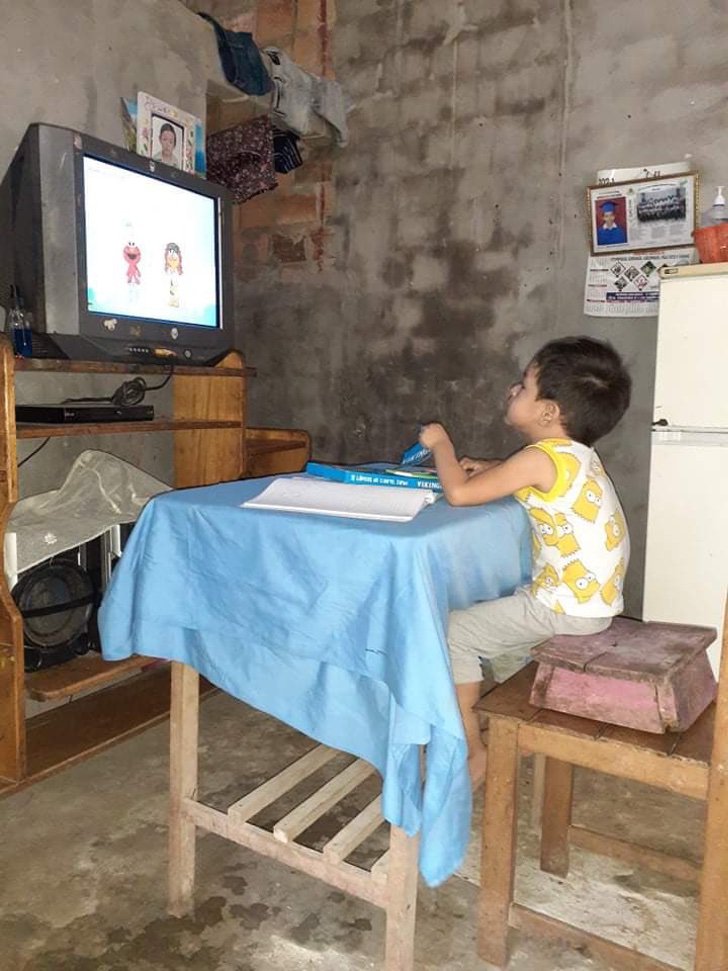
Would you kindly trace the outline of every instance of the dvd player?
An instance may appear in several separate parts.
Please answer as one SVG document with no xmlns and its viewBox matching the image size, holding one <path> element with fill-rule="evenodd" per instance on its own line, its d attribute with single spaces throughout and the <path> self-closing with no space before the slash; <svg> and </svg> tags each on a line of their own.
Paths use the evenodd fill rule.
<svg viewBox="0 0 728 971">
<path fill-rule="evenodd" d="M 95 402 L 68 402 L 66 403 L 38 404 L 20 404 L 15 407 L 16 422 L 51 424 L 94 423 L 153 420 L 154 416 L 153 404 L 138 404 L 127 406 L 119 406 L 111 403 Z"/>
</svg>

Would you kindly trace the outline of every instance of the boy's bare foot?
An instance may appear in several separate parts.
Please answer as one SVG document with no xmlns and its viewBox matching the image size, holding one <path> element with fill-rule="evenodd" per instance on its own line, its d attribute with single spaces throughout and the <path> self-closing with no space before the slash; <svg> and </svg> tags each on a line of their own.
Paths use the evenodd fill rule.
<svg viewBox="0 0 728 971">
<path fill-rule="evenodd" d="M 468 760 L 468 768 L 471 780 L 471 784 L 474 791 L 480 787 L 484 782 L 487 762 L 487 750 L 484 746 L 480 746 L 476 751 L 471 754 Z"/>
<path fill-rule="evenodd" d="M 468 767 L 473 789 L 478 788 L 484 782 L 487 753 L 487 748 L 483 745 L 479 712 L 473 709 L 480 697 L 482 682 L 472 682 L 456 684 L 456 693 L 463 724 L 468 751 Z"/>
</svg>

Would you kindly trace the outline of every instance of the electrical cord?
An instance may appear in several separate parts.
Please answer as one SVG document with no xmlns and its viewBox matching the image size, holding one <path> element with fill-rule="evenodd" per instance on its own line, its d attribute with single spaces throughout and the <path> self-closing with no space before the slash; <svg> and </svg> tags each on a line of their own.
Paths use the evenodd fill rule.
<svg viewBox="0 0 728 971">
<path fill-rule="evenodd" d="M 123 382 L 111 396 L 110 401 L 115 405 L 121 407 L 128 407 L 138 404 L 144 399 L 145 395 L 148 390 L 157 390 L 165 386 L 171 378 L 171 370 L 170 373 L 161 384 L 149 387 L 143 377 L 136 377 L 128 381 Z"/>
<path fill-rule="evenodd" d="M 172 377 L 174 367 L 170 367 L 169 372 L 163 381 L 156 385 L 148 385 L 143 377 L 139 376 L 124 382 L 109 396 L 70 398 L 64 399 L 63 403 L 84 402 L 110 402 L 118 407 L 128 407 L 141 403 L 148 391 L 158 390 L 164 387 Z"/>
<path fill-rule="evenodd" d="M 162 388 L 170 381 L 174 369 L 170 366 L 169 373 L 160 384 L 148 386 L 143 378 L 138 376 L 121 384 L 111 396 L 68 398 L 64 399 L 63 403 L 98 401 L 102 402 L 110 402 L 119 407 L 128 407 L 140 403 L 144 398 L 147 391 L 158 390 Z M 50 435 L 36 448 L 32 452 L 16 464 L 18 469 L 41 451 L 50 440 Z"/>
<path fill-rule="evenodd" d="M 36 448 L 27 456 L 17 463 L 17 468 L 19 468 L 23 465 L 38 453 L 50 440 L 50 435 Z"/>
</svg>

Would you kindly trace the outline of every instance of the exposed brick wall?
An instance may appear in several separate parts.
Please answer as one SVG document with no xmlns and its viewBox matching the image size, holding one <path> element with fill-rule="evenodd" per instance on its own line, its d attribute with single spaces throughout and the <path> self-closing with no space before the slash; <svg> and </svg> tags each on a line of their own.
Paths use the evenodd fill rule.
<svg viewBox="0 0 728 971">
<path fill-rule="evenodd" d="M 235 207 L 235 269 L 238 280 L 249 280 L 267 273 L 283 273 L 286 278 L 303 273 L 319 272 L 327 265 L 327 221 L 333 213 L 334 190 L 331 178 L 330 147 L 327 138 L 313 138 L 300 144 L 304 165 L 290 174 L 277 174 L 278 187 Z M 261 0 L 257 4 L 244 0 L 211 0 L 196 6 L 213 14 L 228 28 L 251 32 L 259 47 L 276 46 L 286 51 L 298 66 L 318 76 L 333 77 L 330 53 L 330 34 L 334 18 L 334 0 Z M 239 105 L 223 106 L 218 118 L 211 120 L 213 128 L 225 128 L 239 121 L 244 121 L 266 109 L 258 102 L 243 102 Z"/>
<path fill-rule="evenodd" d="M 313 272 L 323 269 L 327 258 L 325 250 L 326 224 L 333 210 L 334 190 L 329 168 L 309 159 L 298 169 L 286 175 L 277 174 L 278 187 L 235 207 L 235 266 L 237 279 L 245 280 L 276 269 L 289 262 L 305 263 L 307 269 Z M 266 234 L 279 240 L 285 237 L 294 245 L 287 247 L 280 244 L 274 247 L 264 245 L 262 239 Z M 306 252 L 305 261 L 300 258 L 300 252 Z M 291 253 L 297 254 L 293 260 L 286 257 Z"/>
</svg>

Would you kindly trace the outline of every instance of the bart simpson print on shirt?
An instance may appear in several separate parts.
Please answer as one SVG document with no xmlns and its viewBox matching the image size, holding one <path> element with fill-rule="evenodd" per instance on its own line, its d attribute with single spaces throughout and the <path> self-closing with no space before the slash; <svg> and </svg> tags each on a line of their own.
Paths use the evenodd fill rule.
<svg viewBox="0 0 728 971">
<path fill-rule="evenodd" d="M 559 539 L 557 525 L 553 517 L 543 509 L 535 508 L 532 517 L 536 524 L 536 531 L 543 543 L 553 546 L 557 546 Z"/>
<path fill-rule="evenodd" d="M 601 593 L 602 598 L 606 603 L 611 605 L 617 598 L 621 597 L 622 593 L 625 570 L 624 562 L 620 560 L 611 578 L 602 586 Z"/>
<path fill-rule="evenodd" d="M 603 492 L 602 488 L 594 478 L 589 478 L 584 484 L 577 499 L 571 508 L 579 515 L 591 522 L 595 521 L 601 508 Z"/>
<path fill-rule="evenodd" d="M 533 582 L 534 586 L 543 587 L 554 589 L 556 588 L 559 582 L 559 577 L 557 572 L 552 566 L 548 565 L 534 578 Z"/>
<path fill-rule="evenodd" d="M 556 545 L 562 555 L 567 556 L 576 552 L 580 549 L 579 545 L 575 537 L 572 524 L 568 521 L 563 513 L 557 512 L 554 517 L 557 533 L 557 540 Z"/>
<path fill-rule="evenodd" d="M 612 550 L 618 546 L 626 534 L 626 524 L 623 516 L 620 510 L 616 510 L 614 514 L 605 524 L 606 546 L 607 550 Z"/>
<path fill-rule="evenodd" d="M 576 560 L 571 562 L 563 569 L 563 578 L 566 583 L 574 593 L 577 599 L 581 603 L 588 601 L 600 588 L 596 575 L 587 569 L 582 562 Z"/>
</svg>

